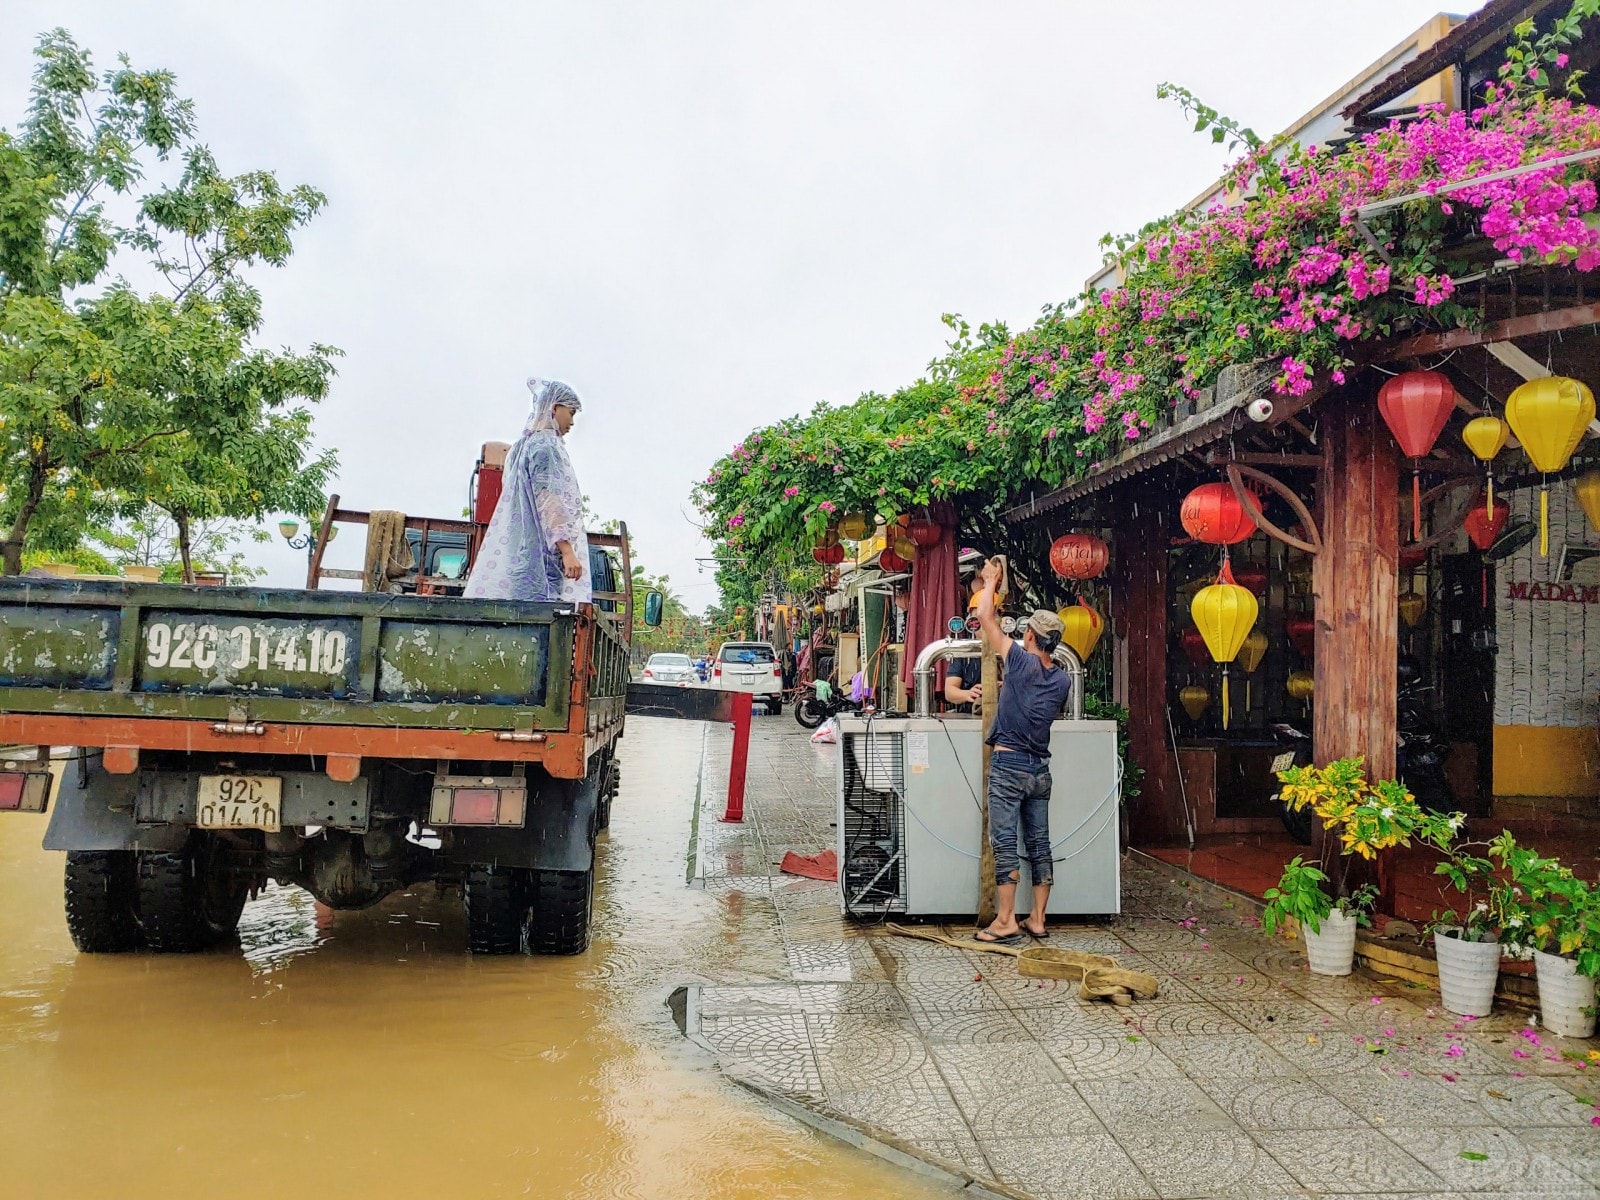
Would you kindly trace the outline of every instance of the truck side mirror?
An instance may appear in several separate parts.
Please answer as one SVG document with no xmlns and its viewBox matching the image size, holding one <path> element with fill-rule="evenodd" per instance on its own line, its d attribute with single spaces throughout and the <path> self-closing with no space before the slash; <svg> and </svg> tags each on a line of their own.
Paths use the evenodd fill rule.
<svg viewBox="0 0 1600 1200">
<path fill-rule="evenodd" d="M 653 628 L 659 627 L 662 623 L 663 618 L 664 598 L 661 592 L 653 590 L 647 593 L 644 603 L 644 624 Z"/>
</svg>

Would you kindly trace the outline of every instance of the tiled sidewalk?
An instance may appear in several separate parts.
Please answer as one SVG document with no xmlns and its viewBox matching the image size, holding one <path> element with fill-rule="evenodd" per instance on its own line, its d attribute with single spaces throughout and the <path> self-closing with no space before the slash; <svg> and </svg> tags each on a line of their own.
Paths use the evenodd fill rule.
<svg viewBox="0 0 1600 1200">
<path fill-rule="evenodd" d="M 813 853 L 832 844 L 832 747 L 815 747 L 788 721 L 755 723 L 744 826 L 721 824 L 730 738 L 724 728 L 709 732 L 693 872 L 698 886 L 770 902 L 777 912 L 777 944 L 737 938 L 738 948 L 760 954 L 739 976 L 772 982 L 703 985 L 689 995 L 688 1031 L 713 1050 L 725 1072 L 796 1111 L 933 1161 L 1000 1194 L 1045 1197 L 1276 1197 L 1509 1195 L 1600 1197 L 1600 1064 L 1576 1065 L 1600 1043 L 1565 1042 L 1529 1028 L 1522 1013 L 1469 1022 L 1441 1011 L 1436 994 L 1359 975 L 1343 980 L 1310 976 L 1296 945 L 1266 938 L 1253 915 L 1131 862 L 1124 868 L 1125 914 L 1110 926 L 1056 930 L 1051 944 L 1107 953 L 1162 980 L 1161 998 L 1126 1009 L 1080 1003 L 1072 984 L 1022 979 L 1010 958 L 969 953 L 854 926 L 839 916 L 836 887 L 776 874 L 784 850 Z"/>
</svg>

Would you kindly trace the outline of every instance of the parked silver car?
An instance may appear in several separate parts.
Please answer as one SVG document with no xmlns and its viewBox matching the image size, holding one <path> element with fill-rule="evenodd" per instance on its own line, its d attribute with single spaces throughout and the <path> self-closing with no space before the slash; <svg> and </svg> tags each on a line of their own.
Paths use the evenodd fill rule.
<svg viewBox="0 0 1600 1200">
<path fill-rule="evenodd" d="M 697 682 L 697 674 L 691 659 L 686 654 L 656 653 L 651 656 L 642 672 L 642 679 L 656 683 L 689 685 Z"/>
</svg>

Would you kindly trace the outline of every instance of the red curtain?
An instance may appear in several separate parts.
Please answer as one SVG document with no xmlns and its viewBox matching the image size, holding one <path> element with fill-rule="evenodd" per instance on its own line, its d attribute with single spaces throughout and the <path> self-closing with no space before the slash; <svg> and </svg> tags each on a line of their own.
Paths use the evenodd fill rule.
<svg viewBox="0 0 1600 1200">
<path fill-rule="evenodd" d="M 955 615 L 965 615 L 958 582 L 957 518 L 953 505 L 937 504 L 930 508 L 930 517 L 941 524 L 942 536 L 934 546 L 920 549 L 912 566 L 912 581 L 907 619 L 905 650 L 901 666 L 901 678 L 908 691 L 908 700 L 913 699 L 913 669 L 917 655 L 928 645 L 948 636 L 948 620 Z M 941 665 L 935 681 L 936 690 L 942 686 L 944 669 Z"/>
</svg>

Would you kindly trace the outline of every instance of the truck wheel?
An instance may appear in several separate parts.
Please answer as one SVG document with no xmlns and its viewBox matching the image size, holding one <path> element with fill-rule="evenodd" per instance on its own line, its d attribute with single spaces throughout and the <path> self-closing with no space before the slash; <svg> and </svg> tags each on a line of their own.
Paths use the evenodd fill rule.
<svg viewBox="0 0 1600 1200">
<path fill-rule="evenodd" d="M 136 909 L 138 923 L 148 946 L 157 952 L 190 953 L 215 945 L 235 932 L 249 890 L 246 881 L 233 873 L 226 849 L 212 838 L 195 838 L 180 852 L 137 852 Z"/>
<path fill-rule="evenodd" d="M 581 953 L 588 947 L 594 879 L 593 863 L 586 872 L 570 872 L 547 870 L 533 870 L 533 896 L 528 928 L 529 949 L 535 954 L 568 955 Z"/>
<path fill-rule="evenodd" d="M 620 788 L 620 764 L 613 758 L 606 764 L 604 778 L 597 801 L 596 824 L 596 832 L 606 831 L 609 827 L 613 801 Z"/>
<path fill-rule="evenodd" d="M 522 931 L 528 905 L 527 871 L 521 869 L 483 864 L 473 864 L 467 868 L 463 890 L 470 951 L 475 954 L 500 955 L 516 953 L 521 949 Z"/>
<path fill-rule="evenodd" d="M 65 917 L 75 947 L 82 953 L 116 953 L 133 949 L 139 944 L 140 935 L 134 912 L 135 886 L 134 854 L 129 851 L 74 851 L 67 854 L 64 883 Z"/>
</svg>

